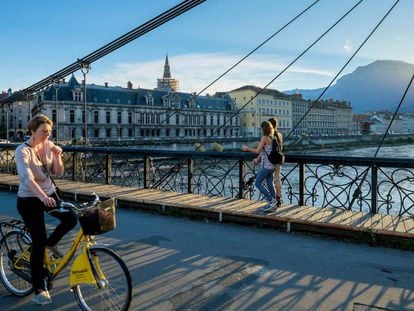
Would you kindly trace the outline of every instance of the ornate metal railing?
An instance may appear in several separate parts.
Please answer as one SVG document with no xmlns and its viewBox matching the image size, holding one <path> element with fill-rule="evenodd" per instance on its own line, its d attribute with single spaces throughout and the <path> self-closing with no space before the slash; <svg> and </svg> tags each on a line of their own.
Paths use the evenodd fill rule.
<svg viewBox="0 0 414 311">
<path fill-rule="evenodd" d="M 237 152 L 205 152 L 140 150 L 124 148 L 72 147 L 66 146 L 63 153 L 65 168 L 64 179 L 70 180 L 146 188 L 155 188 L 167 191 L 172 191 L 238 198 L 261 199 L 254 185 L 256 169 L 252 164 L 253 154 Z M 358 157 L 348 157 L 293 155 L 288 155 L 282 170 L 283 200 L 292 204 L 307 205 L 386 214 L 414 216 L 414 159 L 374 159 Z M 16 173 L 14 161 L 14 150 L 16 146 L 0 145 L 0 173 Z"/>
</svg>

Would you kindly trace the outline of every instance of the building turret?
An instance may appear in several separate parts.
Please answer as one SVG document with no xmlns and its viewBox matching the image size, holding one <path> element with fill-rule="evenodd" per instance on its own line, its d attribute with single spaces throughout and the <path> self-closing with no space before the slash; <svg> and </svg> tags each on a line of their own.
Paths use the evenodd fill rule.
<svg viewBox="0 0 414 311">
<path fill-rule="evenodd" d="M 161 79 L 157 79 L 157 86 L 156 90 L 168 91 L 172 90 L 176 92 L 180 91 L 179 90 L 179 81 L 175 79 L 172 78 L 171 73 L 170 67 L 168 59 L 168 55 L 166 55 L 166 57 L 164 67 L 163 78 Z"/>
<path fill-rule="evenodd" d="M 171 77 L 171 73 L 169 64 L 168 59 L 168 55 L 166 55 L 165 63 L 164 68 L 163 80 L 164 79 L 170 79 Z"/>
</svg>

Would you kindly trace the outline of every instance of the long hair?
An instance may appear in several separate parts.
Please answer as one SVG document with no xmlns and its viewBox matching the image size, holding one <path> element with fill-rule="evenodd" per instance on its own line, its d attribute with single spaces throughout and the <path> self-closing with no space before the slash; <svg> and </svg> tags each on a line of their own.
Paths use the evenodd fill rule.
<svg viewBox="0 0 414 311">
<path fill-rule="evenodd" d="M 276 117 L 273 117 L 268 120 L 270 122 L 274 129 L 276 131 L 278 127 L 278 121 Z"/>
<path fill-rule="evenodd" d="M 264 136 L 268 136 L 273 137 L 274 135 L 274 129 L 272 125 L 269 121 L 263 121 L 261 124 L 262 135 Z"/>
</svg>

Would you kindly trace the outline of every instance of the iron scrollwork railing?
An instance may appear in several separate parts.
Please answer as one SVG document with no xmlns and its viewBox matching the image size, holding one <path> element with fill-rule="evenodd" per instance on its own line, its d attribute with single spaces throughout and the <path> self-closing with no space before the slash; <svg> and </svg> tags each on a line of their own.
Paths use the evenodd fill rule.
<svg viewBox="0 0 414 311">
<path fill-rule="evenodd" d="M 252 163 L 254 155 L 240 152 L 227 152 L 223 153 L 209 152 L 142 150 L 122 148 L 79 147 L 65 146 L 63 156 L 65 172 L 62 179 L 143 188 L 155 188 L 166 191 L 171 191 L 257 200 L 262 199 L 254 186 L 256 169 Z M 375 213 L 414 216 L 414 159 L 373 159 L 358 157 L 335 157 L 300 155 L 288 155 L 285 163 L 282 167 L 282 179 L 283 199 L 285 203 L 354 210 Z M 17 174 L 14 159 L 14 150 L 16 146 L 0 145 L 0 173 Z"/>
<path fill-rule="evenodd" d="M 378 184 L 378 212 L 384 214 L 388 214 L 393 210 L 397 211 L 397 215 L 414 216 L 414 169 L 402 168 L 392 170 L 388 168 L 381 168 L 377 170 L 383 177 Z"/>
</svg>

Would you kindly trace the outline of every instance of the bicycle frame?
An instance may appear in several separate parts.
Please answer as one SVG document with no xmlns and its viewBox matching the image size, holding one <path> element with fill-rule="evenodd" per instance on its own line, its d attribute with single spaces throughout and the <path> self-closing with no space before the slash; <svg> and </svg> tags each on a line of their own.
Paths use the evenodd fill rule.
<svg viewBox="0 0 414 311">
<path fill-rule="evenodd" d="M 51 276 L 51 279 L 54 279 L 70 262 L 81 245 L 82 243 L 82 251 L 75 259 L 71 267 L 69 284 L 71 288 L 80 284 L 92 284 L 95 286 L 99 286 L 94 275 L 99 275 L 100 278 L 103 274 L 98 271 L 95 271 L 91 268 L 90 259 L 88 252 L 89 247 L 95 244 L 94 240 L 89 236 L 84 235 L 82 228 L 80 228 L 68 252 L 61 258 L 54 259 L 48 255 L 46 249 L 45 252 L 44 262 Z M 20 269 L 19 262 L 30 262 L 30 248 L 28 245 L 24 250 L 19 258 L 18 257 L 15 263 L 15 268 Z"/>
<path fill-rule="evenodd" d="M 80 227 L 71 243 L 70 247 L 63 257 L 57 259 L 51 250 L 44 249 L 44 273 L 45 289 L 50 290 L 53 285 L 52 280 L 56 278 L 65 267 L 70 265 L 69 284 L 78 303 L 82 310 L 111 309 L 128 310 L 132 299 L 132 282 L 130 273 L 123 259 L 109 248 L 96 242 L 95 235 L 109 231 L 115 228 L 115 208 L 113 199 L 109 202 L 97 205 L 100 201 L 98 196 L 92 193 L 96 197 L 92 203 L 83 203 L 78 207 L 69 202 L 59 202 L 58 210 L 71 210 L 77 214 L 78 218 L 83 217 L 84 223 L 80 222 Z M 0 272 L 0 278 L 6 289 L 14 295 L 21 297 L 27 296 L 33 292 L 31 272 L 32 239 L 22 220 L 13 219 L 9 221 L 0 222 L 1 243 Z M 83 211 L 93 207 L 107 209 L 109 204 L 112 212 L 111 226 L 104 227 L 98 220 L 90 226 L 86 220 L 90 220 Z M 86 228 L 86 233 L 82 226 Z"/>
<path fill-rule="evenodd" d="M 72 287 L 81 284 L 90 284 L 97 285 L 90 263 L 88 249 L 90 246 L 95 244 L 94 240 L 89 236 L 84 235 L 82 228 L 80 228 L 68 252 L 61 258 L 54 259 L 48 256 L 45 250 L 45 259 L 44 261 L 47 267 L 50 272 L 53 279 L 66 267 L 74 256 L 76 252 L 83 242 L 82 251 L 76 258 L 73 263 L 71 267 L 70 276 L 70 287 Z"/>
</svg>

